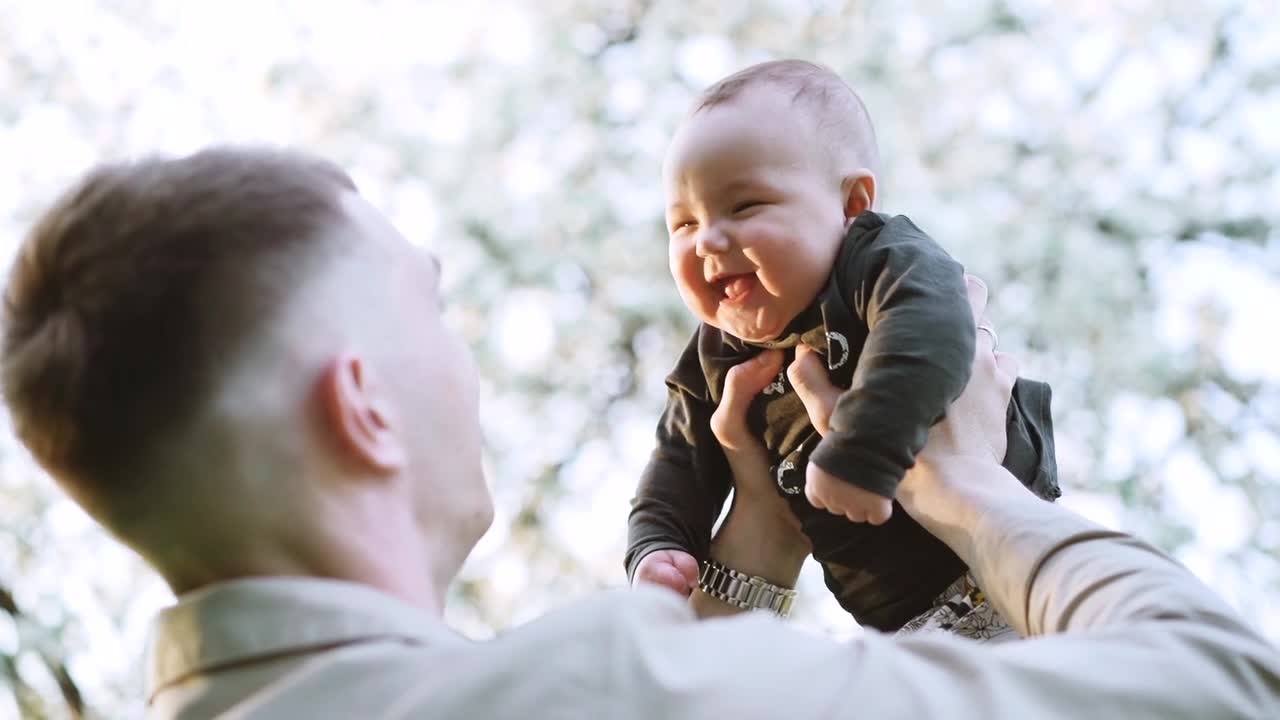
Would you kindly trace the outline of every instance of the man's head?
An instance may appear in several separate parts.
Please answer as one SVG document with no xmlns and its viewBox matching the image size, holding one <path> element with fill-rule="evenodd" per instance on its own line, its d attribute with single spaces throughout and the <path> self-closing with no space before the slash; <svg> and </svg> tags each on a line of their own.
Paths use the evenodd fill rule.
<svg viewBox="0 0 1280 720">
<path fill-rule="evenodd" d="M 2 366 L 3 391 L 19 436 L 39 461 L 88 512 L 157 567 L 178 591 L 237 575 L 302 573 L 342 575 L 365 554 L 425 563 L 423 567 L 373 568 L 391 585 L 446 581 L 489 523 L 492 512 L 480 469 L 473 369 L 464 345 L 440 323 L 437 262 L 414 248 L 358 194 L 349 177 L 333 166 L 304 154 L 225 147 L 186 157 L 101 166 L 84 177 L 42 216 L 22 245 L 6 286 Z"/>
<path fill-rule="evenodd" d="M 755 65 L 728 77 L 704 91 L 672 141 L 664 163 L 670 268 L 688 308 L 701 320 L 748 341 L 763 341 L 776 337 L 817 295 L 829 274 L 844 233 L 852 219 L 874 204 L 878 153 L 869 115 L 858 96 L 832 71 L 804 61 L 786 60 Z"/>
</svg>

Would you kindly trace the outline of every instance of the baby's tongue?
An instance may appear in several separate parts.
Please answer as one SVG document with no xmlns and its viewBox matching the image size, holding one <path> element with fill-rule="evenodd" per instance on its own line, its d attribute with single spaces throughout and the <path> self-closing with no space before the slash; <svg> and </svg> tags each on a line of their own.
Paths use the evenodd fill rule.
<svg viewBox="0 0 1280 720">
<path fill-rule="evenodd" d="M 742 297 L 750 291 L 755 276 L 748 274 L 744 274 L 732 278 L 724 285 L 724 293 L 727 298 L 735 298 Z"/>
</svg>

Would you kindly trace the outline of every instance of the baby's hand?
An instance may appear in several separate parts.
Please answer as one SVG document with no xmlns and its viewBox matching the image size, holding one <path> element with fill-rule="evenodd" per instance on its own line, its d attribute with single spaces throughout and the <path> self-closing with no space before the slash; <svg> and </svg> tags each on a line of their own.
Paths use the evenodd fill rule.
<svg viewBox="0 0 1280 720">
<path fill-rule="evenodd" d="M 853 522 L 869 522 L 874 525 L 884 524 L 892 515 L 892 500 L 855 486 L 823 470 L 813 462 L 809 462 L 806 473 L 806 497 L 812 505 L 838 515 L 842 515 Z M 797 348 L 795 360 L 787 371 L 791 382 L 806 408 L 816 431 L 825 436 L 830 430 L 830 418 L 841 391 L 831 383 L 824 362 L 819 353 L 802 344 Z"/>
<path fill-rule="evenodd" d="M 645 582 L 668 588 L 687 598 L 696 585 L 698 576 L 698 564 L 695 558 L 688 553 L 677 550 L 657 550 L 646 555 L 642 558 L 634 574 L 633 584 Z"/>
<path fill-rule="evenodd" d="M 892 503 L 890 499 L 853 485 L 827 472 L 814 463 L 809 462 L 806 475 L 806 496 L 809 502 L 816 507 L 838 515 L 842 515 L 852 522 L 868 522 L 874 525 L 882 525 L 892 516 Z"/>
</svg>

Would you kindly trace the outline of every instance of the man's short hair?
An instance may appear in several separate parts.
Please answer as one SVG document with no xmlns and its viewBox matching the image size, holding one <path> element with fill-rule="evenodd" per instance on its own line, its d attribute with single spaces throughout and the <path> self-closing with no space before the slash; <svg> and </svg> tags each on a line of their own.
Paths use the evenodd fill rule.
<svg viewBox="0 0 1280 720">
<path fill-rule="evenodd" d="M 18 436 L 46 469 L 87 496 L 113 502 L 140 489 L 129 486 L 157 444 L 198 414 L 238 350 L 267 322 L 326 242 L 324 228 L 342 220 L 341 191 L 355 188 L 343 171 L 316 158 L 287 151 L 245 148 L 215 148 L 188 156 L 103 165 L 91 170 L 42 215 L 20 247 L 5 292 L 0 381 Z"/>
<path fill-rule="evenodd" d="M 840 161 L 842 172 L 856 168 L 846 166 L 855 164 L 879 172 L 879 150 L 871 117 L 861 98 L 836 72 L 822 65 L 798 59 L 784 59 L 755 64 L 725 77 L 703 91 L 694 104 L 693 114 L 726 103 L 754 88 L 771 86 L 791 92 L 791 101 L 807 110 L 831 157 Z"/>
</svg>

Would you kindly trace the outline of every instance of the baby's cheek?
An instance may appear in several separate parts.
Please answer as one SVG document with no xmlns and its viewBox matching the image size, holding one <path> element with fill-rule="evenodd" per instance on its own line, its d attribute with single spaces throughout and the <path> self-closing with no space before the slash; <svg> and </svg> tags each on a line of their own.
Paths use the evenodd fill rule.
<svg viewBox="0 0 1280 720">
<path fill-rule="evenodd" d="M 668 262 L 671 273 L 678 280 L 685 276 L 690 266 L 698 261 L 697 255 L 689 243 L 679 240 L 670 240 L 668 244 Z"/>
<path fill-rule="evenodd" d="M 719 304 L 709 288 L 700 277 L 693 281 L 687 281 L 681 278 L 679 282 L 681 295 L 689 311 L 695 315 L 701 322 L 712 322 L 719 309 Z"/>
<path fill-rule="evenodd" d="M 790 306 L 795 298 L 810 297 L 816 294 L 816 288 L 809 288 L 800 275 L 795 272 L 794 268 L 783 265 L 762 269 L 760 276 L 762 286 L 769 294 L 780 301 L 783 306 Z"/>
</svg>

